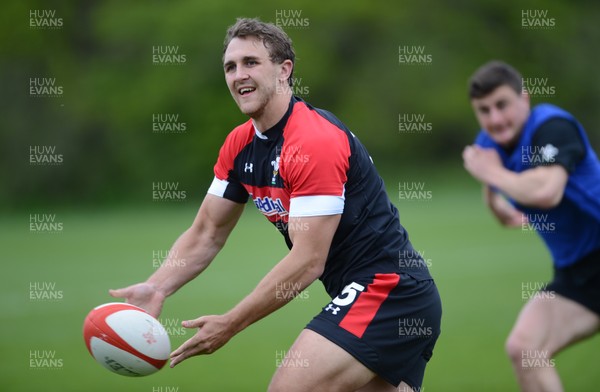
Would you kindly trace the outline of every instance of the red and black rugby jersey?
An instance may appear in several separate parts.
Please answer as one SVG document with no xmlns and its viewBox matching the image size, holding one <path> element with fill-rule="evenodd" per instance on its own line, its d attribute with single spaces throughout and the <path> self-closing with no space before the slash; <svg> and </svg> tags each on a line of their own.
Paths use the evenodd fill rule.
<svg viewBox="0 0 600 392">
<path fill-rule="evenodd" d="M 407 233 L 400 223 L 398 211 L 388 198 L 383 182 L 364 146 L 333 114 L 313 107 L 297 97 L 293 97 L 287 112 L 276 125 L 262 133 L 256 130 L 251 120 L 235 128 L 225 140 L 214 168 L 215 178 L 208 192 L 244 204 L 250 196 L 256 206 L 283 235 L 288 246 L 292 247 L 288 232 L 289 216 L 298 217 L 341 214 L 341 220 L 333 239 L 322 280 L 328 293 L 332 295 L 353 279 L 376 273 L 395 272 L 406 272 L 418 279 L 431 279 L 425 264 L 409 242 Z"/>
</svg>

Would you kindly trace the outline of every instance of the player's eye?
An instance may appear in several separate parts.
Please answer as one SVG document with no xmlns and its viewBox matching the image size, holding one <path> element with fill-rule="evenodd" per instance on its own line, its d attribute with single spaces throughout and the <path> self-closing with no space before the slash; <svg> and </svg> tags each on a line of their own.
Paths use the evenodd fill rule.
<svg viewBox="0 0 600 392">
<path fill-rule="evenodd" d="M 235 68 L 236 67 L 232 64 L 227 64 L 224 66 L 224 70 L 227 74 L 228 73 L 232 72 Z"/>
</svg>

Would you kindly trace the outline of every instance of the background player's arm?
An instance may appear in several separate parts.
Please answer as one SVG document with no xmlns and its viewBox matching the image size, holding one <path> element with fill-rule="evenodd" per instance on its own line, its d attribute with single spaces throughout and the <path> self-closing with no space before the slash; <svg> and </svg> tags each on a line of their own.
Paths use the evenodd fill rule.
<svg viewBox="0 0 600 392">
<path fill-rule="evenodd" d="M 522 213 L 511 205 L 502 195 L 494 191 L 489 186 L 485 185 L 482 187 L 484 201 L 487 206 L 502 225 L 509 227 L 522 227 L 524 217 Z"/>
<path fill-rule="evenodd" d="M 568 178 L 568 174 L 565 168 L 559 165 L 540 166 L 518 173 L 513 172 L 503 167 L 497 152 L 493 149 L 485 149 L 478 146 L 467 146 L 463 152 L 464 166 L 471 175 L 483 183 L 496 188 L 522 205 L 544 209 L 554 208 L 561 201 Z"/>
<path fill-rule="evenodd" d="M 223 315 L 204 316 L 192 321 L 184 321 L 184 326 L 191 328 L 199 328 L 198 332 L 175 351 L 171 354 L 171 367 L 191 356 L 212 353 L 226 343 L 236 334 L 250 325 L 285 305 L 320 276 L 323 272 L 329 251 L 332 239 L 337 228 L 341 215 L 333 215 L 297 218 L 290 218 L 289 227 L 290 238 L 294 245 L 288 254 L 262 279 L 254 290 L 231 310 Z"/>
<path fill-rule="evenodd" d="M 558 205 L 562 199 L 568 178 L 568 174 L 562 166 L 558 165 L 541 166 L 518 173 L 513 172 L 505 169 L 500 171 L 495 175 L 491 177 L 490 185 L 497 187 L 519 203 L 527 206 L 544 209 L 549 209 Z"/>
<path fill-rule="evenodd" d="M 211 194 L 207 194 L 192 225 L 178 238 L 172 247 L 167 258 L 156 272 L 150 276 L 146 282 L 116 290 L 111 290 L 110 294 L 115 297 L 124 297 L 130 303 L 143 308 L 156 317 L 159 315 L 165 298 L 172 294 L 203 271 L 207 267 L 222 248 L 242 213 L 244 205 Z"/>
</svg>

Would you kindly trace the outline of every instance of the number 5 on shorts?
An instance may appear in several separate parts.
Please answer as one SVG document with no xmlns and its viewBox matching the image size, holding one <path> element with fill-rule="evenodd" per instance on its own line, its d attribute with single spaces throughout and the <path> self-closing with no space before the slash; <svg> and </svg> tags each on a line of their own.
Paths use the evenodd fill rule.
<svg viewBox="0 0 600 392">
<path fill-rule="evenodd" d="M 334 299 L 332 301 L 334 305 L 341 306 L 346 306 L 350 304 L 355 300 L 358 293 L 364 291 L 365 287 L 355 282 L 352 282 L 343 289 L 340 295 L 339 295 Z"/>
</svg>

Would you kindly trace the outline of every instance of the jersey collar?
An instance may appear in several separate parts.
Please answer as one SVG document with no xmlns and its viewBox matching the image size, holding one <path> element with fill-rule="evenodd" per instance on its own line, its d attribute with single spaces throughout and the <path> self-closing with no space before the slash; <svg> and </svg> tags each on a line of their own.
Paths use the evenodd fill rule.
<svg viewBox="0 0 600 392">
<path fill-rule="evenodd" d="M 261 133 L 257 128 L 253 120 L 252 122 L 255 132 L 256 137 L 263 140 L 274 139 L 279 135 L 283 133 L 283 130 L 286 125 L 291 114 L 293 110 L 294 104 L 300 100 L 296 97 L 292 96 L 287 110 L 283 117 L 272 127 L 265 131 Z"/>
</svg>

